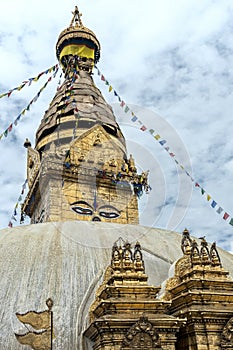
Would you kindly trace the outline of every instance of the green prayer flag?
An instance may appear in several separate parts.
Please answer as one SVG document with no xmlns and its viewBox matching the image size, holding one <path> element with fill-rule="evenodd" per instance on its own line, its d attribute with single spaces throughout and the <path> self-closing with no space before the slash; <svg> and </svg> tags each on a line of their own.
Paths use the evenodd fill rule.
<svg viewBox="0 0 233 350">
<path fill-rule="evenodd" d="M 229 223 L 229 224 L 233 226 L 233 219 L 232 217 Z"/>
</svg>

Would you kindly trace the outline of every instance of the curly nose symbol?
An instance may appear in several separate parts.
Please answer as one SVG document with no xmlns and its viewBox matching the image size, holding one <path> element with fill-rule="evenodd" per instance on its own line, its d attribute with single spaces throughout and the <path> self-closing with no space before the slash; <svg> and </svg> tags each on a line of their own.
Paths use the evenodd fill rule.
<svg viewBox="0 0 233 350">
<path fill-rule="evenodd" d="M 102 220 L 98 217 L 97 216 L 93 217 L 92 221 L 100 221 Z"/>
</svg>

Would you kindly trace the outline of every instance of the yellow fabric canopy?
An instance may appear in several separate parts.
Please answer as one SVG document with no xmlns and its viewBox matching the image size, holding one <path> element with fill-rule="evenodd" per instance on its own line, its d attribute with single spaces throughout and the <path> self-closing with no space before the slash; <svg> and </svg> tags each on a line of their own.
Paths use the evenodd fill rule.
<svg viewBox="0 0 233 350">
<path fill-rule="evenodd" d="M 60 55 L 60 60 L 63 56 L 68 55 L 76 55 L 82 57 L 90 58 L 94 60 L 94 49 L 90 48 L 85 45 L 70 44 L 72 45 L 68 45 L 63 48 Z"/>
</svg>

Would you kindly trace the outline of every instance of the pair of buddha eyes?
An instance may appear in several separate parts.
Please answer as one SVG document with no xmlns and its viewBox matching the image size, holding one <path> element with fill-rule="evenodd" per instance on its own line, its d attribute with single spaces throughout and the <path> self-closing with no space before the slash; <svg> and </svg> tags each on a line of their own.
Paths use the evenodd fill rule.
<svg viewBox="0 0 233 350">
<path fill-rule="evenodd" d="M 84 201 L 78 201 L 71 204 L 71 206 L 72 210 L 76 212 L 77 214 L 91 216 L 96 213 L 95 212 L 94 209 L 91 205 Z M 109 219 L 114 219 L 119 217 L 120 215 L 119 211 L 114 207 L 110 205 L 105 205 L 98 208 L 98 215 L 104 218 Z"/>
</svg>

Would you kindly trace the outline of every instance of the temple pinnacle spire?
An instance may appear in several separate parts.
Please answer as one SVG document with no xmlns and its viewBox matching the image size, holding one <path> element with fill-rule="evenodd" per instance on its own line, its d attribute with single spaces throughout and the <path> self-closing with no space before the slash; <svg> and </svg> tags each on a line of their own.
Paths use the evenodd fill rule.
<svg viewBox="0 0 233 350">
<path fill-rule="evenodd" d="M 83 25 L 81 19 L 82 13 L 79 12 L 78 7 L 79 6 L 75 6 L 75 10 L 72 12 L 73 16 L 72 21 L 71 19 L 70 27 L 74 26 L 74 22 L 76 27 L 77 26 L 83 27 Z"/>
<path fill-rule="evenodd" d="M 58 60 L 67 76 L 71 68 L 75 68 L 77 71 L 84 70 L 91 74 L 94 66 L 99 60 L 100 56 L 100 44 L 94 32 L 88 28 L 84 26 L 81 20 L 82 15 L 79 11 L 78 7 L 76 6 L 74 11 L 72 12 L 73 16 L 69 27 L 62 31 L 59 36 L 58 41 L 56 47 L 56 52 Z"/>
<path fill-rule="evenodd" d="M 65 79 L 58 89 L 42 119 L 36 134 L 36 141 L 34 150 L 28 140 L 24 143 L 28 153 L 27 173 L 29 192 L 21 210 L 31 218 L 31 223 L 74 220 L 115 222 L 126 224 L 138 224 L 138 199 L 147 180 L 143 174 L 138 175 L 132 155 L 128 158 L 124 136 L 117 122 L 111 106 L 106 103 L 99 89 L 95 86 L 92 76 L 92 69 L 99 59 L 100 55 L 100 45 L 94 33 L 83 25 L 78 7 L 75 8 L 70 26 L 60 33 L 56 47 L 57 56 L 64 73 Z"/>
</svg>

